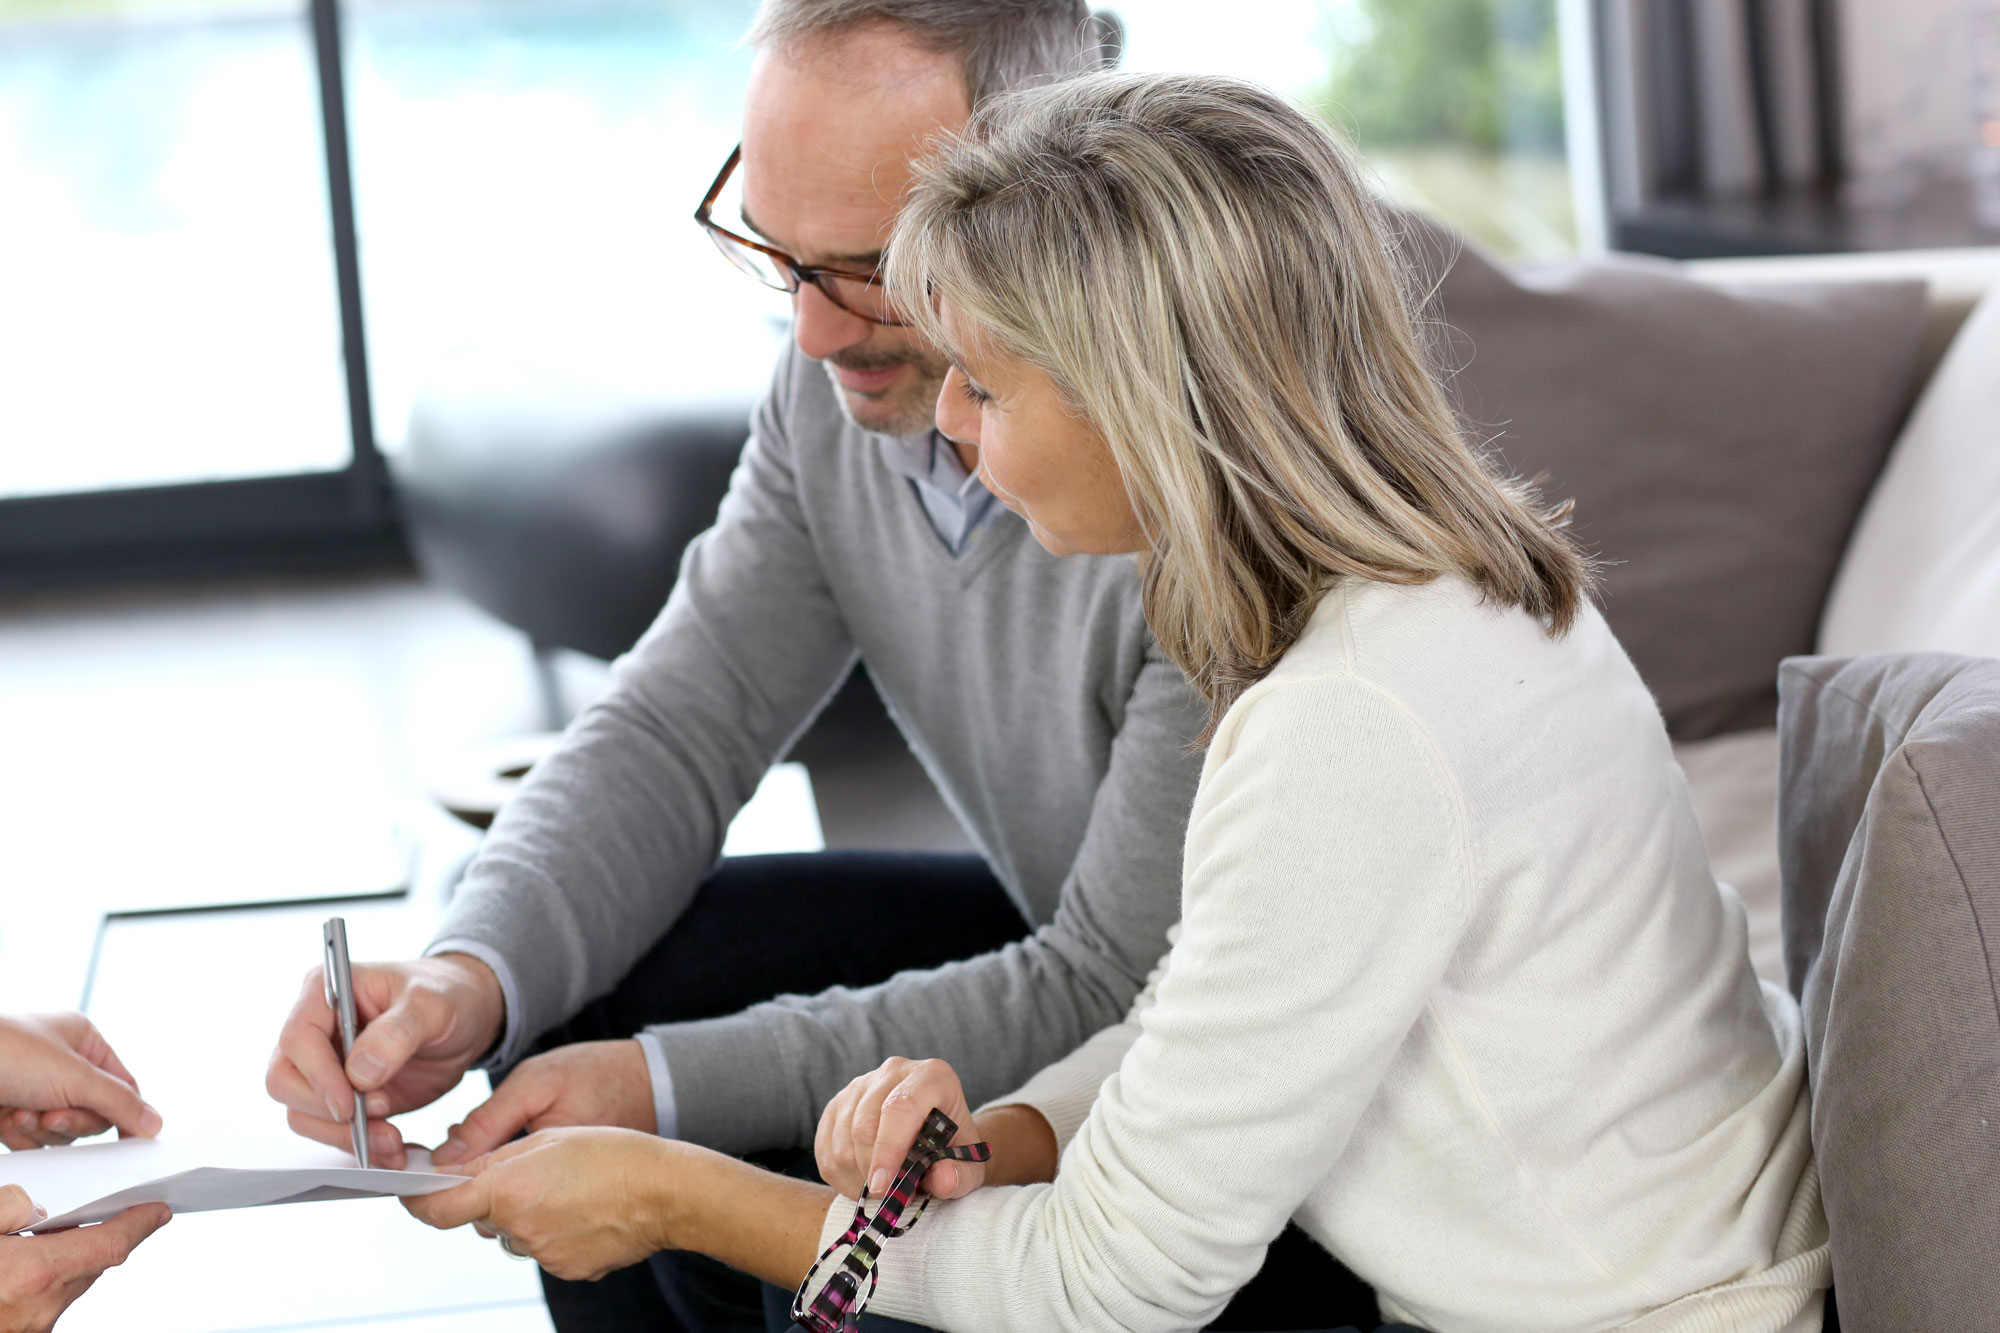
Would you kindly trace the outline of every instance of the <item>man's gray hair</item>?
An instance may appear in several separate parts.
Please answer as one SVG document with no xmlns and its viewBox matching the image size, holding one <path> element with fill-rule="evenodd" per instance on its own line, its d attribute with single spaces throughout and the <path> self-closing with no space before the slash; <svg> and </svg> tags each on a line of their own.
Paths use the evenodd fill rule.
<svg viewBox="0 0 2000 1333">
<path fill-rule="evenodd" d="M 997 93 L 1054 82 L 1091 72 L 1116 62 L 1124 29 L 1114 14 L 1092 15 L 1085 0 L 763 0 L 746 40 L 753 45 L 780 45 L 873 22 L 890 22 L 906 28 L 921 44 L 962 58 L 970 101 L 976 107 Z"/>
</svg>

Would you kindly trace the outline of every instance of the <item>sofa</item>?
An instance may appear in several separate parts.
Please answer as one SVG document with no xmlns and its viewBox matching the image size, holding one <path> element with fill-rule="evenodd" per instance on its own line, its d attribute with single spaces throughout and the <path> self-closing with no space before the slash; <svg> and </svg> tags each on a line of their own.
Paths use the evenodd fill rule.
<svg viewBox="0 0 2000 1333">
<path fill-rule="evenodd" d="M 1701 283 L 1780 288 L 1799 283 L 1922 281 L 1926 287 L 1924 323 L 1912 373 L 1913 408 L 1899 424 L 1891 450 L 1871 479 L 1863 507 L 1846 536 L 1808 651 L 1837 656 L 1884 650 L 1941 651 L 2000 658 L 2000 248 L 1793 258 L 1696 261 L 1678 266 Z M 1786 983 L 1780 914 L 1781 882 L 1776 820 L 1780 743 L 1773 725 L 1744 728 L 1675 744 L 1719 879 L 1735 887 L 1749 911 L 1751 954 L 1761 976 Z"/>
<path fill-rule="evenodd" d="M 1946 1333 L 1993 1326 L 2000 1297 L 2000 1024 L 2000 659 L 1932 652 L 1791 658 L 1780 670 L 1780 823 L 1786 972 L 1800 1004 L 1812 1091 L 1812 1136 L 1827 1224 L 1839 1321 L 1851 1332 Z"/>
</svg>

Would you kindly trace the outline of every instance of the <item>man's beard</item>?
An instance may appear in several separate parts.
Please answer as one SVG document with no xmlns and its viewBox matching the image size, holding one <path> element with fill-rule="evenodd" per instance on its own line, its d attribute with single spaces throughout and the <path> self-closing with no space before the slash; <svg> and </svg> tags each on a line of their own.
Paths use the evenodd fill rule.
<svg viewBox="0 0 2000 1333">
<path fill-rule="evenodd" d="M 821 363 L 835 388 L 842 412 L 861 429 L 892 436 L 914 436 L 934 430 L 937 399 L 949 367 L 943 358 L 924 350 L 913 349 L 899 356 L 835 355 Z M 863 397 L 844 388 L 835 373 L 837 368 L 864 371 L 884 369 L 908 363 L 916 373 L 878 397 Z"/>
</svg>

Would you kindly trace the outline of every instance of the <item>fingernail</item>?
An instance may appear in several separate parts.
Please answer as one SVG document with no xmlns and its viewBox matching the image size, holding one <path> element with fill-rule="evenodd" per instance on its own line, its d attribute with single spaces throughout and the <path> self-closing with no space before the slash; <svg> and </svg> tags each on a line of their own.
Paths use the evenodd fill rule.
<svg viewBox="0 0 2000 1333">
<path fill-rule="evenodd" d="M 386 1072 L 386 1066 L 380 1057 L 371 1052 L 360 1052 L 349 1061 L 350 1072 L 359 1081 L 370 1083 L 378 1081 Z"/>
<path fill-rule="evenodd" d="M 885 1192 L 888 1186 L 891 1174 L 887 1168 L 879 1168 L 871 1175 L 868 1187 L 870 1193 L 879 1196 Z"/>
<path fill-rule="evenodd" d="M 47 1220 L 50 1215 L 46 1208 L 40 1205 L 36 1205 L 34 1221 L 39 1223 Z"/>
<path fill-rule="evenodd" d="M 350 1112 L 339 1103 L 337 1099 L 329 1097 L 326 1102 L 330 1117 L 336 1121 L 343 1122 L 347 1119 Z"/>
<path fill-rule="evenodd" d="M 150 1137 L 158 1134 L 163 1127 L 163 1116 L 149 1104 L 144 1104 L 143 1111 L 138 1123 L 138 1129 L 141 1136 Z"/>
<path fill-rule="evenodd" d="M 386 1118 L 389 1113 L 389 1103 L 385 1094 L 369 1094 L 366 1100 L 366 1110 L 371 1117 Z"/>
<path fill-rule="evenodd" d="M 435 1165 L 447 1165 L 456 1163 L 463 1159 L 465 1152 L 464 1146 L 456 1140 L 449 1138 L 432 1151 L 432 1160 Z"/>
<path fill-rule="evenodd" d="M 59 1115 L 50 1118 L 44 1127 L 50 1132 L 61 1135 L 69 1135 L 73 1132 L 71 1119 L 65 1115 Z"/>
</svg>

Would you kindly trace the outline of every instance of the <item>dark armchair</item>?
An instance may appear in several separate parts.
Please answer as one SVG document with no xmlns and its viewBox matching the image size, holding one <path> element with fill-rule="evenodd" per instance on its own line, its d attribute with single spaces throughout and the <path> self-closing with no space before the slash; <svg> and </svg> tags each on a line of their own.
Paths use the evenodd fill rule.
<svg viewBox="0 0 2000 1333">
<path fill-rule="evenodd" d="M 544 369 L 461 356 L 447 363 L 425 386 L 394 471 L 412 547 L 422 571 L 525 633 L 538 650 L 566 648 L 608 659 L 626 651 L 656 616 L 672 587 L 684 546 L 709 526 L 747 436 L 752 402 L 736 398 L 677 401 L 643 397 L 573 380 Z"/>
</svg>

